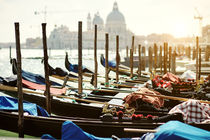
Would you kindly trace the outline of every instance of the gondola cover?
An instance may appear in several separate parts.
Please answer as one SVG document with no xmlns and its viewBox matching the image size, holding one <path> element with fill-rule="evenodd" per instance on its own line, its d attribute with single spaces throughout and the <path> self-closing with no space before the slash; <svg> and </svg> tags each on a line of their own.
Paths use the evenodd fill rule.
<svg viewBox="0 0 210 140">
<path fill-rule="evenodd" d="M 9 111 L 18 111 L 18 100 L 15 98 L 4 96 L 0 96 L 0 110 Z M 43 116 L 48 117 L 49 115 L 46 110 L 45 110 L 39 106 L 33 103 L 28 102 L 24 101 L 23 102 L 23 108 L 24 112 L 28 112 L 30 115 L 39 116 Z"/>
<path fill-rule="evenodd" d="M 142 140 L 150 139 L 157 140 L 209 140 L 210 138 L 210 132 L 193 126 L 177 121 L 170 121 L 166 123 L 157 128 L 157 132 L 155 133 L 150 133 L 145 135 L 147 136 L 143 137 L 142 136 Z"/>
</svg>

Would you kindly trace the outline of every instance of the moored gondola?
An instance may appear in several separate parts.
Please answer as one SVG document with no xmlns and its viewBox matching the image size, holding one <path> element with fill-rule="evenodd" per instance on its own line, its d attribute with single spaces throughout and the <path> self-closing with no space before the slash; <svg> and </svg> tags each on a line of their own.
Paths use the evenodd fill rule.
<svg viewBox="0 0 210 140">
<path fill-rule="evenodd" d="M 68 59 L 68 54 L 66 51 L 65 62 L 65 66 L 66 68 L 69 72 L 73 72 L 78 73 L 78 65 L 76 64 L 71 64 Z M 93 74 L 93 71 L 92 71 L 87 68 L 83 66 L 82 68 L 82 72 L 85 73 L 89 74 Z"/>
<path fill-rule="evenodd" d="M 77 125 L 85 131 L 96 136 L 103 137 L 110 137 L 114 135 L 118 137 L 138 137 L 142 135 L 140 133 L 130 132 L 128 133 L 124 132 L 125 127 L 126 128 L 135 129 L 154 129 L 163 124 L 165 123 L 163 122 L 159 122 L 148 119 L 133 120 L 128 118 L 118 118 L 120 117 L 110 119 L 110 118 L 105 120 L 101 119 L 83 118 L 75 117 L 53 116 L 49 116 L 45 117 L 41 116 L 35 116 L 29 113 L 25 113 L 24 118 L 24 133 L 30 135 L 40 137 L 44 134 L 49 134 L 56 138 L 61 138 L 61 128 L 63 123 L 67 121 L 71 121 Z M 8 130 L 10 131 L 17 132 L 18 130 L 17 126 L 18 118 L 18 113 L 14 110 L 2 110 L 2 108 L 1 107 L 0 114 L 0 123 L 1 121 L 0 129 Z M 191 124 L 194 126 L 204 129 L 209 130 L 208 124 Z"/>
</svg>

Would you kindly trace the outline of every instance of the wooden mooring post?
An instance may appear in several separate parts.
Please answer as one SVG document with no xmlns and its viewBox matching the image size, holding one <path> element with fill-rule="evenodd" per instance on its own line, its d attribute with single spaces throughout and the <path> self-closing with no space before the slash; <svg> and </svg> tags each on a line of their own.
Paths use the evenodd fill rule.
<svg viewBox="0 0 210 140">
<path fill-rule="evenodd" d="M 119 67 L 120 60 L 119 56 L 120 58 L 119 53 L 119 37 L 117 34 L 116 39 L 116 81 L 118 84 L 119 80 Z"/>
<path fill-rule="evenodd" d="M 192 60 L 195 60 L 196 58 L 196 49 L 197 48 L 193 47 L 193 53 Z"/>
<path fill-rule="evenodd" d="M 149 72 L 152 73 L 152 69 L 153 61 L 152 48 L 153 47 L 149 47 L 148 49 L 149 55 Z"/>
<path fill-rule="evenodd" d="M 168 45 L 165 41 L 164 46 L 164 74 L 168 73 L 167 72 L 167 47 Z"/>
<path fill-rule="evenodd" d="M 199 81 L 201 77 L 201 48 L 199 46 L 199 68 L 198 73 L 199 71 L 198 77 Z"/>
<path fill-rule="evenodd" d="M 18 133 L 20 138 L 24 138 L 24 123 L 23 106 L 23 100 L 22 83 L 22 73 L 21 62 L 21 58 L 20 41 L 19 24 L 17 21 L 15 24 L 15 32 L 16 44 L 16 48 L 17 64 L 17 79 L 18 95 Z"/>
<path fill-rule="evenodd" d="M 157 65 L 157 58 L 158 54 L 157 56 L 158 50 L 156 43 L 154 43 L 154 66 L 153 64 L 154 68 L 154 69 L 156 73 Z"/>
<path fill-rule="evenodd" d="M 46 29 L 46 23 L 42 23 L 42 30 L 43 42 L 43 46 L 44 62 L 45 78 L 46 87 L 45 91 L 46 101 L 46 108 L 49 114 L 51 114 L 51 102 L 50 87 L 49 74 L 48 59 L 47 48 L 47 44 Z"/>
<path fill-rule="evenodd" d="M 205 49 L 205 61 L 209 61 L 210 53 L 210 45 L 207 45 Z"/>
<path fill-rule="evenodd" d="M 12 56 L 11 58 L 11 45 L 9 48 L 9 58 L 11 61 Z"/>
<path fill-rule="evenodd" d="M 159 64 L 160 70 L 160 74 L 162 74 L 162 65 L 163 67 L 162 60 L 162 46 L 160 46 L 159 55 Z"/>
<path fill-rule="evenodd" d="M 12 60 L 11 53 L 11 45 L 9 48 L 9 54 L 10 64 L 12 64 Z"/>
<path fill-rule="evenodd" d="M 132 36 L 132 45 L 130 51 L 130 78 L 133 78 L 133 63 L 134 59 L 133 61 L 134 47 L 134 36 Z"/>
<path fill-rule="evenodd" d="M 82 72 L 82 23 L 83 22 L 79 21 L 78 26 L 78 77 L 79 75 L 78 80 L 78 94 L 82 94 L 83 87 L 82 86 L 82 77 L 83 79 Z"/>
<path fill-rule="evenodd" d="M 143 53 L 142 60 L 142 70 L 145 70 L 146 66 L 146 62 L 145 64 L 146 58 L 146 53 L 145 46 L 143 46 L 142 49 L 142 55 Z"/>
<path fill-rule="evenodd" d="M 95 32 L 94 37 L 94 59 L 95 65 L 94 78 L 94 87 L 97 88 L 97 78 L 98 68 L 97 55 L 97 25 L 95 25 L 95 30 L 94 34 Z"/>
<path fill-rule="evenodd" d="M 188 57 L 190 61 L 191 59 L 191 47 L 189 45 L 188 50 Z"/>
<path fill-rule="evenodd" d="M 172 47 L 170 45 L 169 50 L 169 61 L 168 61 L 169 73 L 171 70 L 171 63 L 172 59 L 171 61 L 172 57 Z"/>
<path fill-rule="evenodd" d="M 133 49 L 130 49 L 130 77 L 132 80 L 133 76 Z"/>
<path fill-rule="evenodd" d="M 141 56 L 141 45 L 139 45 L 138 48 L 139 58 L 138 71 L 138 77 L 140 80 L 141 74 L 141 67 L 142 63 Z"/>
<path fill-rule="evenodd" d="M 175 49 L 172 55 L 172 59 L 171 62 L 172 60 L 171 66 L 171 70 L 173 74 L 176 74 L 176 51 Z"/>
<path fill-rule="evenodd" d="M 200 38 L 196 37 L 196 82 L 199 78 L 198 73 L 198 58 L 199 44 L 199 39 Z"/>
<path fill-rule="evenodd" d="M 126 57 L 128 58 L 129 49 L 127 45 L 126 48 Z"/>
<path fill-rule="evenodd" d="M 109 43 L 109 35 L 107 32 L 105 35 L 105 42 L 106 40 L 105 45 L 105 86 L 108 87 L 109 87 L 109 75 L 108 77 L 109 70 L 108 61 L 108 57 Z"/>
</svg>

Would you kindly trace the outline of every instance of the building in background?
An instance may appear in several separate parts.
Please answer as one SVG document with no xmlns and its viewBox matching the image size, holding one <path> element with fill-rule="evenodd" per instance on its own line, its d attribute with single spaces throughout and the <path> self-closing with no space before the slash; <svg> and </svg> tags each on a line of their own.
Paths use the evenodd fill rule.
<svg viewBox="0 0 210 140">
<path fill-rule="evenodd" d="M 207 25 L 203 27 L 202 30 L 202 37 L 203 43 L 209 44 L 210 46 L 210 25 Z"/>
<path fill-rule="evenodd" d="M 106 19 L 106 23 L 105 24 L 103 18 L 101 18 L 99 12 L 98 12 L 93 16 L 93 20 L 90 15 L 92 14 L 88 13 L 87 20 L 87 30 L 83 32 L 83 37 L 82 35 L 83 41 L 83 48 L 86 49 L 93 49 L 94 47 L 94 33 L 95 25 L 97 25 L 97 48 L 100 49 L 104 49 L 105 47 L 105 33 L 109 33 L 109 48 L 115 48 L 116 44 L 116 36 L 119 35 L 120 49 L 124 49 L 127 46 L 131 46 L 131 41 L 132 37 L 134 34 L 130 31 L 127 29 L 124 15 L 120 12 L 118 7 L 117 2 L 115 2 L 112 10 L 108 15 Z M 49 47 L 53 49 L 64 49 L 62 48 L 68 49 L 72 49 L 77 48 L 78 40 L 77 34 L 78 35 L 77 31 L 69 31 L 68 27 L 63 25 L 59 27 L 57 27 L 51 32 L 49 37 L 48 40 L 48 47 Z"/>
</svg>

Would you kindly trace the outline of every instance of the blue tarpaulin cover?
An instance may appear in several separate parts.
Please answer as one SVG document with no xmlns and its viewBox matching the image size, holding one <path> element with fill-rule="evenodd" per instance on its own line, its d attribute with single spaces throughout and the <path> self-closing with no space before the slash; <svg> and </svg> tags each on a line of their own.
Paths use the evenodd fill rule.
<svg viewBox="0 0 210 140">
<path fill-rule="evenodd" d="M 18 100 L 15 98 L 4 96 L 0 96 L 0 110 L 11 111 L 17 111 L 18 109 Z M 49 115 L 46 110 L 45 110 L 39 106 L 33 103 L 28 102 L 24 101 L 23 102 L 23 109 L 24 111 L 29 113 L 30 115 L 39 116 L 43 116 L 48 117 Z M 41 115 L 38 114 L 38 109 L 41 113 Z"/>
<path fill-rule="evenodd" d="M 76 64 L 72 64 L 70 63 L 69 67 L 69 71 L 71 71 L 77 73 L 78 73 L 78 65 Z M 83 70 L 87 67 L 82 66 L 82 70 Z"/>
<path fill-rule="evenodd" d="M 112 61 L 108 61 L 108 66 L 114 68 L 116 68 L 116 62 Z M 101 62 L 104 67 L 105 67 L 105 59 L 103 55 L 101 55 L 101 61 L 103 62 Z"/>
<path fill-rule="evenodd" d="M 190 125 L 177 121 L 170 121 L 166 123 L 157 128 L 158 131 L 154 134 L 154 140 L 188 140 L 210 140 L 210 132 L 196 127 L 194 127 Z"/>
<path fill-rule="evenodd" d="M 31 82 L 43 85 L 45 85 L 45 78 L 42 76 L 38 74 L 36 74 L 29 72 L 25 72 L 27 71 L 22 70 L 22 75 L 23 79 L 27 80 Z M 62 85 L 55 82 L 52 82 L 51 80 L 51 85 L 58 86 L 62 86 Z"/>
<path fill-rule="evenodd" d="M 97 137 L 93 135 L 83 131 L 83 130 L 71 121 L 65 121 L 62 125 L 62 135 L 61 139 L 64 140 L 113 140 L 113 138 L 107 138 Z M 55 138 L 48 134 L 45 134 L 40 138 L 45 139 L 55 140 Z M 130 138 L 120 138 L 120 140 L 130 140 Z M 116 136 L 115 138 L 117 138 Z"/>
<path fill-rule="evenodd" d="M 60 139 L 65 140 L 113 140 L 110 138 L 105 138 L 97 137 L 86 132 L 85 132 L 79 127 L 71 121 L 67 121 L 63 123 L 62 128 L 62 138 Z"/>
</svg>

